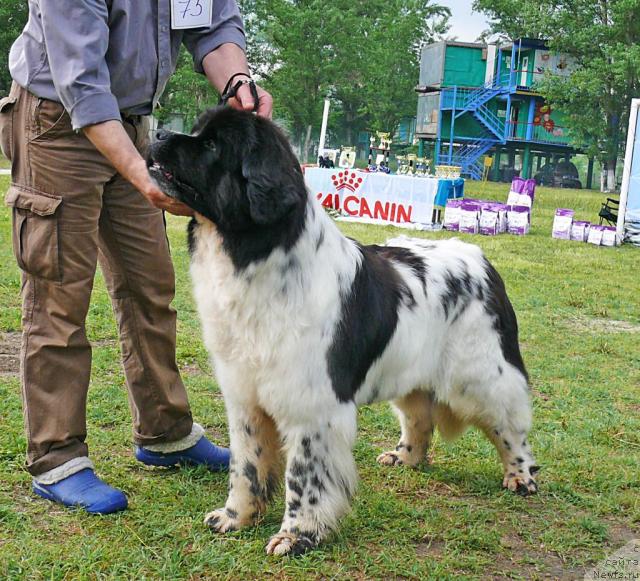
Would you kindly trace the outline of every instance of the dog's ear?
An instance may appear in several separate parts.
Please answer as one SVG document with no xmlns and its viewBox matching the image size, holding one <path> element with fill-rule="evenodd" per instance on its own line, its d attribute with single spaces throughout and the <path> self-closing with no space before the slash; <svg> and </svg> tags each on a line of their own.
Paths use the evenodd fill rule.
<svg viewBox="0 0 640 581">
<path fill-rule="evenodd" d="M 247 180 L 246 189 L 250 207 L 250 215 L 254 222 L 261 225 L 267 225 L 276 223 L 289 213 L 298 202 L 302 201 L 305 188 L 299 164 L 286 144 L 281 143 L 283 138 L 278 135 L 270 144 L 259 143 L 243 158 L 242 169 L 243 177 Z"/>
</svg>

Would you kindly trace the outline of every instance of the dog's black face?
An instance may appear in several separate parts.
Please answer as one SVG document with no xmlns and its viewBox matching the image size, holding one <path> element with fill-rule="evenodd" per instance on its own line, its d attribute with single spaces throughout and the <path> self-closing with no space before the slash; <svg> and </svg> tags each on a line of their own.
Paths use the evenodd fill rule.
<svg viewBox="0 0 640 581">
<path fill-rule="evenodd" d="M 256 260 L 264 259 L 277 247 L 288 248 L 294 244 L 303 228 L 307 196 L 303 176 L 298 162 L 282 132 L 271 122 L 251 114 L 227 108 L 209 110 L 196 122 L 192 135 L 160 132 L 158 141 L 150 148 L 147 163 L 150 173 L 166 194 L 184 203 L 215 224 L 222 237 L 223 245 L 239 269 Z"/>
</svg>

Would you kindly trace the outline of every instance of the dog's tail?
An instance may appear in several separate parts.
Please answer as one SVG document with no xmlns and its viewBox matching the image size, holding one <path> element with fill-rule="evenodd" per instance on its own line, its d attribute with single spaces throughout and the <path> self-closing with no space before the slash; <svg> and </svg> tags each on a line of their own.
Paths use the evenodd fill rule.
<svg viewBox="0 0 640 581">
<path fill-rule="evenodd" d="M 462 434 L 469 425 L 463 419 L 454 413 L 450 406 L 438 402 L 434 407 L 434 422 L 438 429 L 440 434 L 445 440 L 449 441 L 453 440 Z"/>
</svg>

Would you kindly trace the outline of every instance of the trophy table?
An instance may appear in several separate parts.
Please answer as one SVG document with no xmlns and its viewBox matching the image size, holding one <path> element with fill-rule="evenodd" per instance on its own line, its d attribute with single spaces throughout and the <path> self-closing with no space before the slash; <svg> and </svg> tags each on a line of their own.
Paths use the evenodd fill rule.
<svg viewBox="0 0 640 581">
<path fill-rule="evenodd" d="M 377 132 L 376 134 L 380 142 L 378 146 L 375 146 L 376 137 L 372 136 L 370 138 L 370 144 L 368 160 L 368 169 L 373 172 L 378 171 L 385 173 L 390 173 L 389 164 L 390 149 L 392 141 L 390 132 Z M 375 165 L 374 162 L 374 151 L 375 153 Z"/>
</svg>

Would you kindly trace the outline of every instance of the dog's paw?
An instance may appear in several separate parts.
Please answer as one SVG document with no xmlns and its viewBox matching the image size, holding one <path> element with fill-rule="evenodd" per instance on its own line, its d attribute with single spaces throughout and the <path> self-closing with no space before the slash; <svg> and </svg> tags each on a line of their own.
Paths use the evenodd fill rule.
<svg viewBox="0 0 640 581">
<path fill-rule="evenodd" d="M 507 489 L 522 496 L 526 496 L 534 494 L 538 491 L 538 486 L 534 478 L 530 476 L 519 474 L 509 473 L 505 475 L 503 482 L 503 488 Z"/>
<path fill-rule="evenodd" d="M 282 531 L 271 537 L 266 547 L 266 551 L 267 555 L 274 555 L 278 556 L 291 555 L 299 555 L 317 546 L 309 537 Z"/>
<path fill-rule="evenodd" d="M 377 461 L 379 464 L 388 466 L 403 465 L 405 462 L 401 455 L 398 451 L 386 451 L 381 454 L 377 457 Z"/>
<path fill-rule="evenodd" d="M 224 533 L 234 531 L 239 529 L 241 525 L 239 520 L 232 510 L 223 508 L 221 508 L 207 514 L 204 520 L 204 524 L 206 525 L 212 530 L 219 533 Z"/>
</svg>

